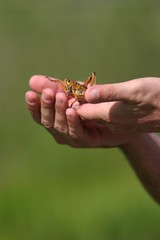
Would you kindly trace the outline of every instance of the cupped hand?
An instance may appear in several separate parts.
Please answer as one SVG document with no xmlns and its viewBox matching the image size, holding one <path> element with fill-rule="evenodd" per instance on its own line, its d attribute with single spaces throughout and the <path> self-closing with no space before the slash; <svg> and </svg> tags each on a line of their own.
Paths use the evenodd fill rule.
<svg viewBox="0 0 160 240">
<path fill-rule="evenodd" d="M 56 141 L 61 144 L 66 144 L 73 147 L 112 147 L 121 145 L 127 142 L 132 139 L 133 135 L 125 134 L 116 134 L 112 132 L 109 128 L 102 124 L 92 119 L 88 120 L 84 120 L 80 118 L 76 110 L 68 107 L 70 101 L 65 93 L 58 83 L 50 82 L 46 77 L 42 76 L 33 76 L 30 80 L 29 85 L 33 91 L 28 91 L 26 94 L 26 103 L 29 111 L 34 121 L 46 128 L 48 132 L 52 134 Z M 41 98 L 40 96 L 36 93 L 41 93 Z M 85 114 L 87 115 L 87 111 Z"/>
<path fill-rule="evenodd" d="M 94 120 L 105 123 L 113 132 L 129 133 L 132 132 L 156 132 L 160 131 L 160 78 L 141 78 L 139 79 L 131 80 L 126 82 L 111 84 L 99 85 L 88 88 L 86 92 L 85 97 L 88 103 L 81 106 L 77 111 L 80 117 L 85 120 Z"/>
</svg>

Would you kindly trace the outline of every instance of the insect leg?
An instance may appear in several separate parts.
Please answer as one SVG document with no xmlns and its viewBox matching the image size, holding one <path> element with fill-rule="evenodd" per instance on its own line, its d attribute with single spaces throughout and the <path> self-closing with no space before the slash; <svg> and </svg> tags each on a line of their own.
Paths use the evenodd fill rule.
<svg viewBox="0 0 160 240">
<path fill-rule="evenodd" d="M 91 86 L 96 82 L 96 77 L 95 72 L 92 72 L 92 79 L 90 83 L 90 87 Z"/>
<path fill-rule="evenodd" d="M 64 90 L 64 85 L 62 80 L 54 79 L 51 78 L 47 76 L 45 77 L 50 81 L 58 83 L 60 83 L 61 86 Z"/>
<path fill-rule="evenodd" d="M 76 98 L 71 104 L 70 108 L 71 106 L 72 108 L 73 104 L 78 100 Z"/>
<path fill-rule="evenodd" d="M 70 107 L 72 107 L 75 102 L 78 101 L 77 95 L 74 93 L 73 92 L 73 97 L 76 99 L 72 102 Z"/>
<path fill-rule="evenodd" d="M 94 72 L 92 72 L 92 76 L 88 76 L 90 77 L 85 81 L 84 86 L 87 87 L 90 82 L 90 86 L 92 86 L 94 84 L 96 84 L 96 73 Z"/>
<path fill-rule="evenodd" d="M 94 83 L 96 86 L 96 73 L 94 72 L 92 72 L 92 79 L 90 85 L 91 87 Z"/>
<path fill-rule="evenodd" d="M 88 78 L 83 85 L 84 85 L 86 88 L 91 81 L 92 79 L 92 76 L 89 76 Z"/>
</svg>

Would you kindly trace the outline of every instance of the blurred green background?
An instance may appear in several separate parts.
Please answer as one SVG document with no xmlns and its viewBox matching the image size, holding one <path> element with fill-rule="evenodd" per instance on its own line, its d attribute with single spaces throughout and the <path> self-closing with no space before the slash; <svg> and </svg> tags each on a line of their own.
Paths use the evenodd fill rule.
<svg viewBox="0 0 160 240">
<path fill-rule="evenodd" d="M 128 163 L 126 159 L 118 149 L 72 149 L 66 146 L 58 146 L 46 131 L 31 120 L 25 105 L 24 95 L 28 88 L 28 79 L 35 74 L 41 74 L 53 76 L 63 79 L 67 77 L 84 81 L 92 71 L 96 71 L 98 83 L 104 83 L 119 82 L 140 77 L 151 76 L 160 76 L 160 6 L 158 1 L 150 0 L 131 1 L 127 0 L 42 0 L 30 0 L 26 1 L 18 0 L 11 1 L 7 0 L 0 0 L 0 101 L 1 116 L 0 121 L 0 240 L 7 240 L 45 240 L 55 239 L 84 240 L 141 240 L 160 239 L 160 212 L 159 207 L 144 190 Z"/>
</svg>

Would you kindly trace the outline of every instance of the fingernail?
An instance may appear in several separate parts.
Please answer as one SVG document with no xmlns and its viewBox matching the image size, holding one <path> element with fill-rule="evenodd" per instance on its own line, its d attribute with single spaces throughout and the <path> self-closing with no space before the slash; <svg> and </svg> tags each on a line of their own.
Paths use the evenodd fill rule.
<svg viewBox="0 0 160 240">
<path fill-rule="evenodd" d="M 34 101 L 34 100 L 30 95 L 26 95 L 26 101 L 29 103 L 33 103 Z"/>
<path fill-rule="evenodd" d="M 49 94 L 45 92 L 43 92 L 43 96 L 45 100 L 50 100 L 51 98 Z"/>
<path fill-rule="evenodd" d="M 56 101 L 58 104 L 62 104 L 63 103 L 63 99 L 61 97 L 57 96 L 56 97 Z"/>
</svg>

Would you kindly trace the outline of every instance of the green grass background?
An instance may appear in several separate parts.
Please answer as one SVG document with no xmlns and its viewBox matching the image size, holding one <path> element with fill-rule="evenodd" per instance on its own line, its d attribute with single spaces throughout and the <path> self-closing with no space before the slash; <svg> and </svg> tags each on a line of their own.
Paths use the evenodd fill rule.
<svg viewBox="0 0 160 240">
<path fill-rule="evenodd" d="M 123 0 L 38 0 L 16 0 L 12 1 L 6 0 L 0 0 L 0 112 L 0 240 L 7 240 L 98 240 L 149 240 L 160 239 L 160 211 L 159 207 L 144 190 L 125 158 L 119 149 L 73 149 L 66 146 L 58 146 L 46 131 L 31 120 L 25 105 L 24 94 L 29 89 L 28 80 L 33 74 L 43 74 L 62 78 L 69 77 L 80 80 L 85 80 L 92 71 L 96 71 L 98 83 L 104 83 L 119 82 L 140 77 L 151 76 L 160 76 L 160 6 L 158 1 L 141 0 L 137 1 Z"/>
</svg>

